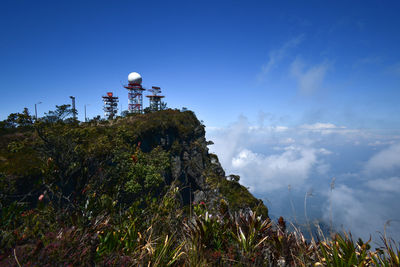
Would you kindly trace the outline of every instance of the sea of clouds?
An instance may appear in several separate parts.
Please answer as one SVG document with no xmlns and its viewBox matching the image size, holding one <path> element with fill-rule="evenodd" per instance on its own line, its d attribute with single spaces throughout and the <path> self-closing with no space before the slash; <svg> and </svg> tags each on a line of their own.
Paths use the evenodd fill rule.
<svg viewBox="0 0 400 267">
<path fill-rule="evenodd" d="M 385 227 L 388 234 L 398 242 L 400 238 L 400 133 L 392 130 L 350 129 L 346 127 L 325 122 L 292 126 L 285 126 L 266 122 L 264 118 L 259 119 L 257 123 L 251 123 L 248 118 L 241 116 L 234 123 L 222 128 L 210 127 L 206 128 L 208 139 L 213 141 L 214 145 L 210 146 L 210 152 L 217 154 L 227 174 L 240 174 L 240 183 L 247 187 L 256 197 L 261 198 L 268 207 L 272 216 L 283 216 L 293 222 L 305 223 L 307 217 L 311 221 L 318 221 L 326 225 L 332 225 L 337 231 L 350 230 L 354 237 L 368 240 L 371 235 L 375 243 L 380 241 L 378 232 L 383 232 Z"/>
</svg>

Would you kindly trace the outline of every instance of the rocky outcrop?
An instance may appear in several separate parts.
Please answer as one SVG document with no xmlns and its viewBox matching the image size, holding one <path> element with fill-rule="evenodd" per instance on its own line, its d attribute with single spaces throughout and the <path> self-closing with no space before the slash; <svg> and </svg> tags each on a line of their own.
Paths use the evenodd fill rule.
<svg viewBox="0 0 400 267">
<path fill-rule="evenodd" d="M 207 141 L 205 137 L 205 127 L 196 117 L 193 112 L 189 111 L 182 112 L 175 110 L 170 110 L 142 115 L 141 120 L 152 120 L 152 127 L 147 127 L 138 134 L 137 142 L 141 142 L 143 151 L 149 151 L 155 147 L 160 146 L 165 150 L 170 152 L 171 158 L 171 164 L 170 173 L 164 178 L 170 183 L 174 182 L 179 185 L 182 193 L 182 199 L 186 205 L 192 202 L 198 203 L 202 201 L 208 204 L 209 206 L 217 209 L 222 200 L 228 203 L 230 207 L 235 210 L 253 208 L 259 207 L 264 215 L 267 216 L 267 210 L 262 201 L 255 198 L 250 194 L 246 188 L 240 185 L 237 181 L 227 178 L 223 169 L 220 164 L 217 156 L 209 153 L 208 145 L 213 143 Z M 139 118 L 132 121 L 134 122 Z"/>
</svg>

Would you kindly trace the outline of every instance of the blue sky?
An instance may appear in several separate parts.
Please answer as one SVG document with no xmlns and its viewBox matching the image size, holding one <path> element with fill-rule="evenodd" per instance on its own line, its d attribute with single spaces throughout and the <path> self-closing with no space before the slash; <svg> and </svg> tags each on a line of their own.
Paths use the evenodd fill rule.
<svg viewBox="0 0 400 267">
<path fill-rule="evenodd" d="M 69 103 L 69 95 L 76 95 L 79 117 L 83 120 L 83 105 L 88 103 L 88 115 L 93 116 L 101 113 L 101 95 L 110 90 L 120 97 L 123 108 L 127 108 L 126 91 L 120 84 L 126 82 L 128 72 L 136 71 L 142 74 L 145 86 L 160 85 L 167 96 L 166 100 L 171 107 L 187 106 L 195 111 L 208 125 L 217 126 L 234 119 L 242 113 L 254 117 L 260 111 L 285 116 L 290 124 L 300 121 L 312 122 L 316 115 L 342 124 L 373 128 L 390 128 L 399 123 L 397 99 L 400 95 L 400 59 L 398 27 L 400 23 L 398 16 L 399 2 L 355 1 L 309 1 L 306 5 L 296 1 L 253 1 L 249 3 L 242 1 L 177 1 L 150 2 L 120 1 L 116 4 L 109 1 L 1 1 L 0 16 L 0 59 L 0 88 L 6 100 L 2 107 L 0 118 L 5 118 L 9 113 L 22 110 L 26 106 L 32 110 L 35 102 L 44 102 L 39 107 L 39 113 L 53 109 L 55 104 Z"/>
<path fill-rule="evenodd" d="M 207 136 L 216 143 L 210 149 L 220 156 L 223 167 L 242 176 L 241 181 L 257 195 L 265 200 L 274 214 L 290 215 L 286 199 L 287 185 L 291 183 L 293 196 L 300 204 L 305 192 L 313 188 L 315 197 L 310 202 L 310 213 L 314 218 L 327 219 L 327 209 L 331 209 L 337 219 L 337 226 L 353 227 L 359 224 L 359 217 L 355 211 L 376 211 L 378 215 L 370 218 L 371 224 L 357 234 L 362 235 L 380 228 L 386 219 L 400 219 L 394 201 L 400 195 L 400 104 L 400 33 L 400 3 L 396 1 L 141 1 L 5 1 L 0 2 L 0 88 L 3 98 L 0 119 L 5 119 L 9 113 L 22 111 L 27 106 L 33 114 L 35 102 L 42 102 L 38 107 L 39 117 L 59 104 L 70 103 L 69 95 L 75 95 L 79 119 L 83 120 L 83 105 L 87 105 L 88 118 L 102 114 L 102 95 L 109 91 L 120 97 L 123 108 L 127 109 L 127 91 L 120 85 L 126 82 L 128 73 L 135 71 L 142 75 L 144 86 L 161 86 L 169 107 L 176 108 L 186 107 L 194 111 L 207 127 Z M 328 190 L 332 177 L 336 177 L 337 185 L 333 193 Z M 326 199 L 337 205 L 329 208 Z M 399 226 L 393 235 L 400 237 Z M 378 202 L 370 196 L 381 196 Z"/>
</svg>

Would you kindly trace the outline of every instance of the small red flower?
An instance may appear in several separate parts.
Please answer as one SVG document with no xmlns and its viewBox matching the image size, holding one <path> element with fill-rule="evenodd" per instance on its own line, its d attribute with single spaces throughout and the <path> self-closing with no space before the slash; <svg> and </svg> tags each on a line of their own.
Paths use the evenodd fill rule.
<svg viewBox="0 0 400 267">
<path fill-rule="evenodd" d="M 215 259 L 219 259 L 221 256 L 221 252 L 220 251 L 216 251 L 212 253 L 212 257 Z"/>
<path fill-rule="evenodd" d="M 205 205 L 205 203 L 206 202 L 202 201 L 198 204 L 203 205 Z"/>
<path fill-rule="evenodd" d="M 21 217 L 29 216 L 33 214 L 35 212 L 32 210 L 28 210 L 26 211 L 21 213 Z"/>
</svg>

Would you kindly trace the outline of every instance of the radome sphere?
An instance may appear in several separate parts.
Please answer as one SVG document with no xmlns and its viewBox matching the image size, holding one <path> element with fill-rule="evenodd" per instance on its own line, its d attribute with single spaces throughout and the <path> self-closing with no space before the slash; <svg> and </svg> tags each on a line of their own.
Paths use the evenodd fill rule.
<svg viewBox="0 0 400 267">
<path fill-rule="evenodd" d="M 133 72 L 128 75 L 128 80 L 129 84 L 141 84 L 142 82 L 142 78 L 140 74 L 136 72 Z"/>
</svg>

